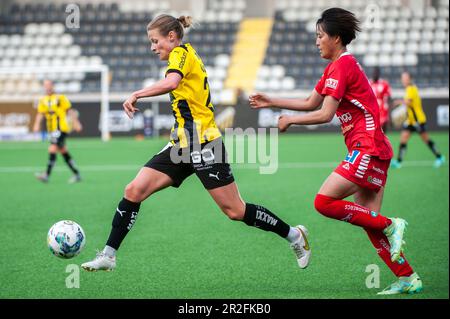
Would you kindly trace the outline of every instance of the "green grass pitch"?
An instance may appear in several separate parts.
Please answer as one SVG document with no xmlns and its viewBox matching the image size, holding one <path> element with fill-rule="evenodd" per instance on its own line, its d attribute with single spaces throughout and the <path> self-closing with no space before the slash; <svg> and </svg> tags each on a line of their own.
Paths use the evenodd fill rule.
<svg viewBox="0 0 450 319">
<path fill-rule="evenodd" d="M 66 267 L 71 264 L 79 265 L 95 256 L 95 249 L 102 249 L 108 236 L 114 211 L 126 184 L 133 179 L 141 166 L 167 143 L 164 138 L 140 141 L 118 137 L 105 144 L 97 139 L 68 139 L 68 146 L 82 173 L 83 183 L 72 185 L 66 183 L 71 174 L 60 156 L 49 184 L 43 184 L 34 179 L 34 172 L 43 170 L 47 161 L 47 142 L 0 142 L 0 201 L 1 205 L 0 298 L 282 298 L 291 299 L 314 298 L 381 298 L 375 294 L 396 279 L 377 256 L 363 229 L 323 217 L 314 210 L 313 199 L 321 184 L 347 152 L 340 134 L 296 134 L 279 136 L 279 168 L 275 174 L 264 175 L 253 165 L 232 164 L 233 172 L 244 200 L 266 206 L 290 225 L 303 224 L 309 228 L 312 253 L 310 266 L 305 270 L 298 269 L 294 256 L 287 243 L 276 235 L 230 221 L 221 213 L 195 176 L 186 180 L 180 189 L 169 188 L 151 197 L 142 205 L 136 224 L 118 252 L 117 270 L 110 272 L 88 273 L 80 270 L 80 288 L 66 288 Z M 404 168 L 390 171 L 382 211 L 383 215 L 404 217 L 408 222 L 406 256 L 423 280 L 424 290 L 422 294 L 388 297 L 409 299 L 420 298 L 448 298 L 449 285 L 449 172 L 447 163 L 439 169 L 432 168 L 433 156 L 417 135 L 410 142 Z M 63 219 L 75 220 L 85 229 L 87 244 L 79 256 L 69 260 L 53 257 L 46 246 L 46 234 L 52 224 Z M 379 289 L 366 287 L 366 266 L 376 264 L 380 270 L 380 285 Z M 431 134 L 442 151 L 448 157 L 448 132 Z M 398 132 L 390 135 L 395 152 L 398 147 Z"/>
</svg>

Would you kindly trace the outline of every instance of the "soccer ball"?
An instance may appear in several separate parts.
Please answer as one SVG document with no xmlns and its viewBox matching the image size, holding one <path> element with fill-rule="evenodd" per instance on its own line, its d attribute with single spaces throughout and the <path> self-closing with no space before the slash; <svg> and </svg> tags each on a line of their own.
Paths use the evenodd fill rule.
<svg viewBox="0 0 450 319">
<path fill-rule="evenodd" d="M 62 258 L 68 259 L 73 257 L 79 254 L 82 250 L 85 244 L 86 240 L 85 234 L 83 230 L 80 225 L 75 222 L 68 220 L 64 220 L 56 223 L 51 227 L 48 233 L 47 238 L 47 243 L 50 250 L 55 256 Z"/>
</svg>

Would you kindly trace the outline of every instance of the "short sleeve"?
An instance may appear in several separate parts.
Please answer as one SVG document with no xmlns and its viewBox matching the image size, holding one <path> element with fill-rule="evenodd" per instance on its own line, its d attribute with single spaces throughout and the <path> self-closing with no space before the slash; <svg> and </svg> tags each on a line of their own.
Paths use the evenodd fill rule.
<svg viewBox="0 0 450 319">
<path fill-rule="evenodd" d="M 345 70 L 343 63 L 334 63 L 330 68 L 328 73 L 324 74 L 323 81 L 324 81 L 322 91 L 318 93 L 322 95 L 326 95 L 333 96 L 336 100 L 340 101 L 345 94 L 347 87 L 347 78 L 348 70 Z"/>
<path fill-rule="evenodd" d="M 186 48 L 180 46 L 173 49 L 169 55 L 168 66 L 166 71 L 166 75 L 173 72 L 180 74 L 182 78 L 184 77 L 189 73 L 190 65 L 189 57 L 188 52 Z"/>
<path fill-rule="evenodd" d="M 315 91 L 321 95 L 322 95 L 322 91 L 323 91 L 325 80 L 324 80 L 325 78 L 325 74 L 323 75 L 322 76 L 317 83 L 315 87 Z"/>
<path fill-rule="evenodd" d="M 43 98 L 42 97 L 39 101 L 37 109 L 38 114 L 39 113 L 46 113 L 47 111 L 47 106 L 44 102 Z"/>
<path fill-rule="evenodd" d="M 71 107 L 71 103 L 65 95 L 60 95 L 59 100 L 60 98 L 59 104 L 60 102 L 60 107 L 65 110 L 70 109 Z"/>
</svg>

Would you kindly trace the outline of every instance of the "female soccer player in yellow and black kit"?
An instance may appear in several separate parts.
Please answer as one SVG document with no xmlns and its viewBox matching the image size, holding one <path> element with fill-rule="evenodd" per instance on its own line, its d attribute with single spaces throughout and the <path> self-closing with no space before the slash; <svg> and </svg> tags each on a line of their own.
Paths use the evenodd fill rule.
<svg viewBox="0 0 450 319">
<path fill-rule="evenodd" d="M 221 136 L 214 119 L 214 110 L 211 100 L 206 70 L 200 57 L 189 43 L 182 44 L 184 29 L 191 25 L 191 18 L 182 16 L 178 19 L 169 15 L 160 15 L 153 19 L 147 28 L 152 51 L 159 56 L 160 60 L 168 60 L 168 65 L 165 78 L 151 86 L 135 92 L 131 96 L 123 105 L 126 113 L 131 118 L 136 110 L 135 105 L 137 99 L 169 93 L 175 119 L 175 123 L 172 129 L 170 142 L 143 167 L 133 181 L 126 186 L 124 197 L 119 203 L 112 224 L 112 229 L 104 250 L 98 254 L 95 259 L 82 265 L 84 269 L 90 271 L 114 269 L 116 264 L 115 257 L 116 251 L 135 222 L 142 201 L 154 193 L 170 186 L 179 187 L 186 178 L 195 173 L 219 207 L 230 219 L 242 221 L 248 225 L 276 233 L 290 242 L 300 268 L 307 267 L 310 255 L 310 248 L 306 237 L 308 232 L 304 226 L 291 227 L 274 214 L 264 207 L 244 202 L 240 195 L 229 165 L 226 158 L 226 153 Z"/>
<path fill-rule="evenodd" d="M 74 174 L 68 182 L 73 183 L 81 181 L 80 173 L 71 157 L 65 144 L 66 138 L 70 130 L 68 120 L 68 116 L 72 118 L 73 129 L 76 131 L 81 131 L 81 124 L 71 111 L 71 104 L 65 95 L 59 94 L 55 94 L 53 84 L 50 80 L 45 80 L 43 84 L 46 94 L 39 101 L 37 113 L 33 129 L 34 133 L 40 130 L 41 121 L 45 116 L 48 136 L 51 144 L 48 149 L 49 159 L 46 172 L 42 173 L 36 174 L 36 178 L 44 183 L 48 182 L 50 175 L 55 163 L 57 152 L 61 153 L 66 163 Z"/>
<path fill-rule="evenodd" d="M 412 132 L 418 132 L 423 142 L 428 145 L 430 149 L 436 157 L 434 165 L 436 167 L 440 167 L 445 161 L 445 157 L 438 151 L 434 142 L 430 138 L 426 129 L 426 116 L 423 110 L 422 105 L 417 86 L 412 83 L 411 75 L 407 72 L 403 72 L 401 76 L 401 81 L 405 89 L 405 94 L 404 99 L 395 101 L 395 105 L 405 104 L 407 108 L 407 120 L 404 122 L 400 138 L 400 145 L 397 160 L 393 160 L 390 165 L 394 168 L 401 168 L 402 161 L 407 148 L 407 144 Z"/>
</svg>

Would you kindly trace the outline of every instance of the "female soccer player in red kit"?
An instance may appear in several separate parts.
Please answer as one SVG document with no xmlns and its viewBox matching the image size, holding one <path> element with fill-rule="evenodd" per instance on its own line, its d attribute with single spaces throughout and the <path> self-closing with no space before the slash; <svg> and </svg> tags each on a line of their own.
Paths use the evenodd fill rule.
<svg viewBox="0 0 450 319">
<path fill-rule="evenodd" d="M 313 111 L 302 115 L 280 116 L 278 125 L 281 132 L 286 131 L 291 124 L 306 125 L 330 122 L 335 114 L 340 119 L 342 131 L 348 151 L 347 157 L 324 182 L 315 198 L 314 204 L 317 211 L 328 217 L 348 222 L 361 227 L 365 230 L 379 255 L 399 280 L 378 294 L 414 293 L 422 291 L 422 282 L 406 260 L 402 252 L 403 234 L 407 224 L 405 220 L 398 218 L 388 218 L 380 214 L 381 205 L 389 166 L 393 154 L 390 142 L 381 129 L 380 122 L 379 106 L 368 79 L 356 59 L 345 48 L 356 36 L 356 32 L 360 31 L 358 19 L 351 12 L 338 8 L 332 8 L 323 12 L 316 25 L 317 34 L 316 45 L 319 50 L 321 57 L 331 61 L 312 93 L 306 100 L 273 98 L 261 93 L 250 95 L 250 105 L 255 108 L 274 107 L 303 111 Z M 343 200 L 353 194 L 355 203 Z"/>
</svg>

